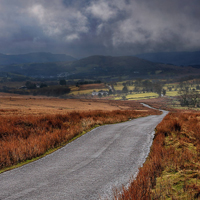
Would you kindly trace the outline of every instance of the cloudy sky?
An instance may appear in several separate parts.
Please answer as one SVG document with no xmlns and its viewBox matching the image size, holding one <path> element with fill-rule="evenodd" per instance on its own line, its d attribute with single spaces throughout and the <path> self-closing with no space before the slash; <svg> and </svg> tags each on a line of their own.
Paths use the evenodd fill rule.
<svg viewBox="0 0 200 200">
<path fill-rule="evenodd" d="M 11 54 L 17 54 L 33 52 L 42 52 L 63 53 L 77 57 L 82 57 L 96 54 L 107 55 L 131 55 L 148 52 L 181 51 L 195 51 L 200 50 L 200 0 L 0 0 L 0 53 Z"/>
</svg>

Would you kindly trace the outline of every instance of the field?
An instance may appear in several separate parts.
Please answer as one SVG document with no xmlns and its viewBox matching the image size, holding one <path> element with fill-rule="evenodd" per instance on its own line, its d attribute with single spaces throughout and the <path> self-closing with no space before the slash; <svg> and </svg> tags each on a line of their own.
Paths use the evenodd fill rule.
<svg viewBox="0 0 200 200">
<path fill-rule="evenodd" d="M 30 160 L 38 158 L 59 148 L 66 144 L 70 141 L 97 126 L 105 124 L 116 123 L 143 116 L 158 114 L 161 112 L 146 108 L 137 102 L 125 101 L 92 100 L 77 100 L 71 99 L 67 100 L 55 98 L 35 98 L 28 96 L 21 96 L 17 95 L 7 96 L 5 94 L 1 94 L 0 115 L 0 169 L 3 171 L 10 169 L 10 167 L 25 163 Z"/>
<path fill-rule="evenodd" d="M 146 99 L 157 98 L 158 96 L 158 94 L 151 92 L 147 92 L 149 93 L 135 93 L 126 95 L 126 99 L 129 100 L 135 100 Z M 114 99 L 118 100 L 123 98 L 122 97 L 117 97 Z"/>
<path fill-rule="evenodd" d="M 179 110 L 175 108 L 181 108 L 177 100 L 173 97 L 178 95 L 177 86 L 177 82 L 163 86 L 167 91 L 166 95 L 170 97 L 157 98 L 158 94 L 150 92 L 145 92 L 126 94 L 126 98 L 130 101 L 120 101 L 123 94 L 114 96 L 112 95 L 108 98 L 114 98 L 119 100 L 108 100 L 107 97 L 101 99 L 97 97 L 89 99 L 63 99 L 40 96 L 23 96 L 12 94 L 0 93 L 0 169 L 0 173 L 13 167 L 19 166 L 52 152 L 97 126 L 105 124 L 121 122 L 138 117 L 154 114 L 159 114 L 159 111 L 152 110 L 142 106 L 141 102 L 147 103 L 155 108 L 169 110 L 170 112 L 161 123 L 157 126 L 154 141 L 148 158 L 140 170 L 136 179 L 131 182 L 129 188 L 123 188 L 123 191 L 116 191 L 114 195 L 113 199 L 123 200 L 140 199 L 200 199 L 200 162 L 199 158 L 200 154 L 200 113 L 196 107 L 195 110 Z M 106 90 L 105 84 L 89 84 L 78 87 L 72 86 L 70 95 L 78 95 L 91 94 L 93 90 Z M 114 89 L 122 89 L 123 86 L 121 81 Z M 134 89 L 134 85 L 128 88 Z M 197 84 L 189 87 L 194 88 Z"/>
<path fill-rule="evenodd" d="M 58 92 L 58 94 L 54 91 L 56 87 L 60 87 L 58 81 L 51 82 L 47 82 L 48 88 L 42 90 L 38 88 L 34 90 L 18 89 L 20 86 L 25 85 L 25 82 L 6 82 L 4 86 L 12 89 L 6 91 L 10 92 L 22 94 L 29 94 L 40 95 L 42 94 L 50 96 L 59 96 L 63 98 L 99 99 L 103 99 L 124 100 L 124 99 L 131 100 L 136 100 L 156 98 L 159 96 L 156 90 L 156 83 L 162 85 L 162 90 L 160 96 L 163 92 L 163 88 L 165 91 L 164 97 L 176 97 L 180 95 L 180 90 L 184 88 L 188 88 L 190 92 L 191 91 L 199 92 L 200 88 L 199 84 L 200 82 L 199 80 L 187 81 L 181 82 L 167 83 L 167 80 L 141 80 L 129 80 L 121 82 L 103 83 L 93 83 L 90 80 L 83 82 L 79 80 L 74 81 L 72 85 L 68 85 L 71 91 L 69 93 L 64 91 L 60 91 L 61 93 Z M 97 92 L 101 90 L 109 92 L 110 88 L 114 89 L 106 96 L 98 95 L 92 96 L 92 92 L 96 91 Z M 127 91 L 122 91 L 125 84 L 127 87 Z M 0 87 L 1 91 L 4 91 L 2 83 L 1 82 Z M 38 98 L 36 95 L 33 99 Z M 37 85 L 38 84 L 40 85 L 38 81 Z M 82 84 L 78 84 L 79 82 Z"/>
<path fill-rule="evenodd" d="M 108 87 L 106 87 L 104 83 L 98 83 L 100 84 L 96 83 L 98 84 L 91 84 L 79 85 L 79 87 L 72 86 L 71 89 L 70 95 L 82 95 L 84 94 L 92 96 L 91 95 L 94 90 L 95 91 L 103 90 L 108 91 Z"/>
<path fill-rule="evenodd" d="M 117 105 L 117 103 L 112 103 L 105 100 L 105 101 L 92 100 L 70 99 L 66 99 L 52 98 L 36 96 L 24 96 L 12 94 L 2 93 L 0 93 L 0 115 L 25 115 L 29 114 L 33 115 L 54 114 L 64 114 L 73 111 L 79 111 L 100 110 L 105 110 L 109 111 L 128 108 L 126 107 L 128 106 L 122 107 L 124 106 Z"/>
<path fill-rule="evenodd" d="M 125 96 L 127 100 L 135 100 L 146 99 L 157 98 L 159 95 L 157 93 L 153 92 L 146 92 L 148 91 L 143 92 L 143 87 L 139 87 L 139 91 L 137 92 L 134 91 L 135 87 L 135 84 L 133 80 L 132 84 L 133 82 L 133 85 L 127 86 L 129 92 L 127 93 L 120 93 L 122 90 L 124 86 L 124 84 L 128 81 L 123 81 L 125 82 L 116 82 L 113 86 L 116 92 L 116 93 L 106 97 L 102 97 L 105 99 L 109 99 L 122 100 L 123 98 L 123 96 Z M 72 95 L 81 97 L 94 98 L 98 99 L 100 97 L 96 96 L 92 97 L 92 92 L 95 91 L 103 90 L 105 91 L 109 91 L 109 87 L 102 83 L 100 84 L 92 84 L 80 85 L 79 87 L 71 86 L 71 91 L 69 95 Z M 166 89 L 166 95 L 167 97 L 171 97 L 178 96 L 178 90 L 176 89 L 177 85 L 177 83 L 173 83 L 175 84 L 167 84 L 162 88 Z M 169 92 L 169 87 L 171 88 Z"/>
<path fill-rule="evenodd" d="M 113 199 L 120 200 L 135 200 L 142 199 L 140 200 L 153 199 L 164 199 L 185 200 L 200 199 L 200 158 L 200 112 L 196 111 L 188 111 L 171 109 L 167 105 L 167 100 L 160 99 L 150 100 L 144 100 L 149 104 L 155 107 L 165 109 L 172 110 L 156 128 L 156 133 L 150 153 L 144 165 L 140 168 L 136 179 L 131 182 L 128 188 L 123 188 L 123 191 L 117 191 L 116 189 Z"/>
</svg>

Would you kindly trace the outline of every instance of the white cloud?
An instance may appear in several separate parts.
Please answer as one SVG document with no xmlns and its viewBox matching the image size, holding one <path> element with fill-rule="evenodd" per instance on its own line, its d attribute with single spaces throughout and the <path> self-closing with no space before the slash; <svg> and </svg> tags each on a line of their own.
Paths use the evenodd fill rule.
<svg viewBox="0 0 200 200">
<path fill-rule="evenodd" d="M 99 35 L 100 35 L 104 26 L 103 23 L 99 24 L 97 27 L 97 31 L 96 31 L 98 36 Z"/>
<path fill-rule="evenodd" d="M 100 19 L 104 21 L 107 21 L 115 17 L 116 17 L 117 13 L 117 11 L 116 7 L 111 6 L 109 3 L 109 1 L 99 0 L 101 1 L 93 2 L 92 2 L 90 6 L 87 8 L 87 12 L 88 12 L 94 16 L 95 17 Z"/>
<path fill-rule="evenodd" d="M 70 41 L 69 42 L 74 40 L 79 39 L 79 38 L 78 34 L 72 34 L 67 36 L 66 37 L 66 41 Z"/>
<path fill-rule="evenodd" d="M 47 7 L 43 5 L 39 4 L 36 4 L 29 8 L 29 12 L 31 16 L 38 20 L 40 26 L 43 30 L 46 35 L 54 37 L 59 37 L 70 38 L 71 41 L 74 37 L 76 40 L 79 34 L 88 32 L 88 26 L 87 28 L 88 23 L 87 19 L 80 11 L 76 10 L 76 9 L 63 7 L 63 5 L 58 3 L 56 5 L 56 10 L 55 7 Z M 74 35 L 78 35 L 75 38 Z"/>
</svg>

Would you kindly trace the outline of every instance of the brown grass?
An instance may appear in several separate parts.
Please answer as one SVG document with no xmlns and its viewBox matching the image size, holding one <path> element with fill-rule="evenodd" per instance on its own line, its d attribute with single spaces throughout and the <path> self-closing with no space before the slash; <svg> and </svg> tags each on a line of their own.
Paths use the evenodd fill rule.
<svg viewBox="0 0 200 200">
<path fill-rule="evenodd" d="M 54 98 L 55 99 L 44 99 L 19 99 L 15 98 L 15 99 L 8 100 L 8 104 L 4 99 L 4 107 L 9 104 L 11 108 L 7 111 L 5 108 L 0 110 L 0 169 L 8 167 L 16 164 L 42 155 L 49 150 L 63 145 L 84 131 L 90 130 L 93 126 L 100 125 L 121 122 L 138 117 L 145 116 L 152 114 L 159 114 L 159 112 L 154 110 L 148 109 L 138 103 L 130 102 L 99 101 L 77 100 L 62 100 Z M 52 114 L 51 107 L 48 107 L 51 104 L 55 106 L 64 102 L 68 103 L 73 101 L 73 106 L 77 109 L 84 105 L 92 106 L 96 109 L 97 107 L 106 109 L 106 111 L 97 110 L 83 111 L 73 111 L 60 114 Z M 42 105 L 47 106 L 50 114 L 46 114 L 40 115 L 38 112 L 32 113 L 33 108 L 30 106 L 36 107 L 34 102 L 42 107 Z M 27 112 L 19 113 L 20 106 L 28 106 Z M 134 108 L 139 110 L 124 110 L 128 108 Z M 41 113 L 47 112 L 43 107 Z M 10 102 L 14 102 L 15 106 Z"/>
<path fill-rule="evenodd" d="M 146 99 L 138 101 L 139 102 L 145 103 L 155 108 L 165 110 L 172 111 L 176 111 L 176 109 L 172 108 L 172 99 L 165 97 L 161 97 L 163 98 L 158 98 Z"/>
<path fill-rule="evenodd" d="M 12 94 L 0 93 L 0 116 L 9 115 L 32 115 L 55 114 L 64 114 L 68 113 L 72 111 L 78 111 L 107 110 L 105 111 L 120 110 L 132 109 L 141 110 L 149 110 L 137 102 L 131 101 L 124 101 L 96 100 L 84 99 L 86 100 L 78 99 L 66 99 L 52 98 L 37 96 L 25 96 Z"/>
<path fill-rule="evenodd" d="M 105 85 L 104 83 L 99 83 L 101 84 L 89 84 L 81 85 L 79 86 L 79 90 L 85 90 L 92 89 L 97 90 L 104 89 L 108 90 L 108 89 Z"/>
<path fill-rule="evenodd" d="M 200 113 L 187 112 L 178 112 L 174 113 L 169 113 L 157 127 L 155 138 L 148 158 L 143 167 L 140 169 L 136 179 L 131 182 L 129 188 L 123 188 L 122 192 L 117 191 L 114 196 L 114 199 L 123 200 L 131 200 L 162 199 L 200 199 L 200 158 L 199 160 L 200 152 Z"/>
</svg>

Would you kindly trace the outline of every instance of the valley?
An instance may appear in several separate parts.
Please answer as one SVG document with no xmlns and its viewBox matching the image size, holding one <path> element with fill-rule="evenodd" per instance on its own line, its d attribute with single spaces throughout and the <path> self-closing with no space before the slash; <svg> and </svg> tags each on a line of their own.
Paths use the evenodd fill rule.
<svg viewBox="0 0 200 200">
<path fill-rule="evenodd" d="M 17 168 L 42 158 L 58 150 L 97 127 L 107 124 L 113 124 L 127 121 L 151 115 L 153 119 L 162 113 L 158 110 L 145 107 L 140 103 L 145 103 L 157 109 L 168 110 L 169 114 L 164 119 L 156 128 L 155 136 L 149 155 L 133 181 L 132 179 L 127 189 L 117 185 L 111 198 L 121 200 L 130 199 L 135 200 L 152 198 L 161 199 L 165 196 L 170 199 L 199 199 L 199 174 L 198 170 L 199 136 L 198 130 L 200 101 L 200 73 L 197 67 L 184 67 L 167 64 L 155 63 L 134 57 L 91 56 L 87 58 L 62 62 L 51 62 L 33 63 L 18 63 L 1 66 L 0 81 L 0 153 L 1 173 Z M 138 128 L 142 128 L 146 125 L 142 124 Z M 193 124 L 194 130 L 189 124 Z"/>
</svg>

